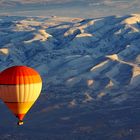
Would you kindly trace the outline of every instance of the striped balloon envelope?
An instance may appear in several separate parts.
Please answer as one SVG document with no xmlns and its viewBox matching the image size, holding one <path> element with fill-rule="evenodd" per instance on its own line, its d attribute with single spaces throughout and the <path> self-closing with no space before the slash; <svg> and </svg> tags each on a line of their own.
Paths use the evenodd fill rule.
<svg viewBox="0 0 140 140">
<path fill-rule="evenodd" d="M 23 124 L 23 121 L 22 121 L 25 115 L 29 110 L 32 106 L 39 96 L 42 88 L 42 81 L 40 75 L 33 69 L 26 66 L 14 66 L 5 70 L 0 73 L 0 97 L 8 107 L 15 115 L 19 120 L 18 124 L 20 125 Z"/>
</svg>

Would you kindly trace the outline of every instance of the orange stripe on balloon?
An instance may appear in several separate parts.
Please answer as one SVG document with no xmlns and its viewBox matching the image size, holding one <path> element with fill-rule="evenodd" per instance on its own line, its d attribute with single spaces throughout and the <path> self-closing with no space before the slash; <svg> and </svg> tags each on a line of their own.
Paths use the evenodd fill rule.
<svg viewBox="0 0 140 140">
<path fill-rule="evenodd" d="M 16 84 L 14 85 L 19 84 L 26 84 L 41 83 L 42 82 L 41 77 L 39 75 L 25 76 L 17 76 L 17 75 L 13 77 L 8 75 L 4 77 L 0 76 L 0 85 L 12 85 Z"/>
<path fill-rule="evenodd" d="M 14 66 L 12 67 L 11 67 L 5 70 L 0 73 L 0 83 L 1 85 L 6 84 L 25 84 L 38 83 L 42 82 L 41 78 L 38 72 L 33 69 L 29 67 L 23 66 Z"/>
<path fill-rule="evenodd" d="M 5 76 L 8 75 L 13 76 L 11 75 L 22 76 L 27 76 L 38 75 L 38 72 L 31 68 L 26 66 L 14 66 L 9 68 L 8 68 L 5 70 L 1 72 L 1 76 Z"/>
</svg>

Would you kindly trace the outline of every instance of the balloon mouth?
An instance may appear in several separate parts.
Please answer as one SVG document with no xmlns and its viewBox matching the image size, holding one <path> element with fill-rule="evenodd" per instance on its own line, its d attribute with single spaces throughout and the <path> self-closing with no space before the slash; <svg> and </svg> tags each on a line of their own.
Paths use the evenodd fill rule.
<svg viewBox="0 0 140 140">
<path fill-rule="evenodd" d="M 24 124 L 25 123 L 21 120 L 18 121 L 20 122 L 16 123 L 20 126 Z"/>
</svg>

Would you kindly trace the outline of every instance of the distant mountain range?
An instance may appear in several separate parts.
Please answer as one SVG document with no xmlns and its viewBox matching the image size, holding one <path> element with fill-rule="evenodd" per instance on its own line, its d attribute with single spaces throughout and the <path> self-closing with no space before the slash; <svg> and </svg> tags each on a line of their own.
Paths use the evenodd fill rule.
<svg viewBox="0 0 140 140">
<path fill-rule="evenodd" d="M 55 4 L 60 4 L 72 2 L 76 2 L 72 0 L 3 0 L 1 1 L 0 2 L 0 6 L 3 7 L 12 7 L 19 6 L 34 5 L 43 5 L 46 4 L 44 5 Z M 80 0 L 76 0 L 78 1 Z"/>
<path fill-rule="evenodd" d="M 78 15 L 93 15 L 93 17 L 105 16 L 110 15 L 115 15 L 119 14 L 120 15 L 132 13 L 139 13 L 140 1 L 136 0 L 93 0 L 1 0 L 0 3 L 0 11 L 4 13 L 5 12 L 10 13 L 11 11 L 9 10 L 12 10 L 12 12 L 17 12 L 21 10 L 25 11 L 40 10 L 45 11 L 45 9 L 48 13 L 48 9 L 51 9 L 51 13 L 53 10 L 56 16 L 58 12 L 60 17 L 65 15 L 61 13 L 65 13 L 66 16 L 69 16 L 82 17 Z M 102 8 L 103 10 L 105 12 L 102 12 Z M 56 8 L 60 7 L 59 8 L 59 9 Z"/>
<path fill-rule="evenodd" d="M 91 0 L 1 0 L 0 3 L 0 15 L 4 14 L 22 16 L 42 16 L 54 15 L 61 16 L 78 17 L 91 18 L 96 17 L 100 17 L 114 15 L 125 15 L 133 13 L 135 13 L 139 14 L 140 12 L 140 1 L 138 0 Z"/>
<path fill-rule="evenodd" d="M 107 6 L 115 6 L 120 5 L 125 6 L 123 5 L 127 6 L 137 4 L 137 5 L 140 4 L 137 0 L 132 1 L 128 0 L 118 0 L 120 1 L 116 0 L 118 1 L 114 0 L 85 0 L 87 1 L 83 0 L 1 0 L 0 2 L 0 6 L 5 6 L 3 7 L 12 6 L 14 7 L 15 6 L 23 5 L 22 6 L 30 4 L 28 5 L 42 5 L 47 4 L 45 5 L 49 4 L 47 5 L 52 4 L 58 4 L 71 3 L 78 4 L 76 3 L 81 4 L 85 4 L 93 6 L 98 6 L 102 5 Z"/>
</svg>

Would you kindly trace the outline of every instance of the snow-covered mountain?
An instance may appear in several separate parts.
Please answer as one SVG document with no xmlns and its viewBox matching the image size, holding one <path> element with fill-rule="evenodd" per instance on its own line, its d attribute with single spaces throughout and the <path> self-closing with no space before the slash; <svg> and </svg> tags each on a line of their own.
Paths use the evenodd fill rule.
<svg viewBox="0 0 140 140">
<path fill-rule="evenodd" d="M 140 56 L 139 58 L 140 50 L 139 46 L 140 36 L 140 15 L 131 15 L 122 17 L 113 16 L 104 18 L 94 19 L 67 18 L 57 17 L 47 17 L 49 18 L 41 17 L 10 17 L 6 16 L 0 17 L 0 43 L 0 58 L 1 70 L 13 65 L 27 65 L 32 67 L 38 70 L 42 75 L 45 85 L 44 89 L 54 85 L 59 85 L 70 88 L 81 86 L 86 90 L 88 89 L 97 93 L 104 92 L 110 90 L 110 88 L 125 87 L 133 88 L 134 87 L 139 86 L 139 72 Z"/>
<path fill-rule="evenodd" d="M 16 128 L 9 115 L 8 116 L 8 121 L 4 121 L 0 120 L 3 129 L 0 133 L 3 139 L 17 139 L 16 132 L 19 132 L 18 136 L 22 139 L 23 137 L 28 139 L 32 138 L 49 139 L 70 139 L 75 138 L 76 140 L 83 139 L 91 139 L 93 135 L 95 139 L 100 140 L 106 137 L 106 139 L 124 138 L 132 134 L 133 130 L 130 118 L 126 118 L 127 114 L 122 113 L 127 112 L 130 116 L 134 113 L 128 111 L 134 109 L 139 106 L 138 102 L 140 81 L 140 15 L 132 14 L 134 15 L 120 16 L 113 16 L 100 18 L 90 19 L 59 17 L 26 17 L 4 16 L 0 16 L 0 70 L 1 70 L 14 65 L 26 65 L 34 68 L 39 71 L 43 79 L 43 85 L 44 85 L 42 93 L 44 93 L 33 110 L 32 115 L 27 116 L 27 124 L 20 129 Z M 36 135 L 29 135 L 32 130 L 37 131 Z M 113 111 L 118 112 L 115 116 Z M 111 135 L 106 135 L 108 131 Z M 12 126 L 7 127 L 8 123 Z M 4 104 L 1 110 L 4 110 Z M 136 130 L 138 127 L 133 126 Z M 4 112 L 8 114 L 8 110 Z M 127 126 L 127 130 L 123 127 Z M 44 133 L 49 133 L 48 135 Z"/>
</svg>

